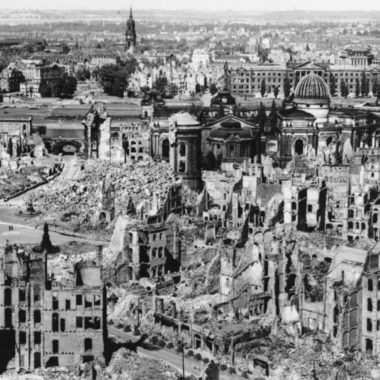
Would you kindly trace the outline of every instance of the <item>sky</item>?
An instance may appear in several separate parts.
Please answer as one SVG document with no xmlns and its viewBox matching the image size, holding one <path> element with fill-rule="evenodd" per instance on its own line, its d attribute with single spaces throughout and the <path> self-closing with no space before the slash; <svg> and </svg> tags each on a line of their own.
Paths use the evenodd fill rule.
<svg viewBox="0 0 380 380">
<path fill-rule="evenodd" d="M 248 10 L 251 11 L 259 11 L 290 10 L 294 9 L 303 10 L 360 10 L 365 11 L 376 10 L 380 10 L 380 0 L 317 0 L 264 0 L 174 0 L 106 0 L 19 0 L 15 1 L 1 0 L 0 1 L 0 8 L 17 9 L 113 9 L 126 9 L 131 5 L 137 9 L 189 9 L 210 11 L 232 9 L 240 11 Z"/>
</svg>

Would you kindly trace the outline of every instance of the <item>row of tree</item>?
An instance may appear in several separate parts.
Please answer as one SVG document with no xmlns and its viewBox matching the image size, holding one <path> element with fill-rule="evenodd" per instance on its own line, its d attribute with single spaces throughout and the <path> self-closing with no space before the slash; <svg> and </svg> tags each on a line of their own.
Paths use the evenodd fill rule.
<svg viewBox="0 0 380 380">
<path fill-rule="evenodd" d="M 109 95 L 114 96 L 123 97 L 126 89 L 128 85 L 128 81 L 130 76 L 135 70 L 137 66 L 137 60 L 130 60 L 126 62 L 120 62 L 116 64 L 109 64 L 105 65 L 98 69 L 94 71 L 94 77 L 98 79 L 102 86 L 105 93 Z"/>
<path fill-rule="evenodd" d="M 41 81 L 39 88 L 39 92 L 42 97 L 52 97 L 67 98 L 71 98 L 75 92 L 77 87 L 77 79 L 73 76 L 64 73 L 58 80 L 50 81 Z"/>
</svg>

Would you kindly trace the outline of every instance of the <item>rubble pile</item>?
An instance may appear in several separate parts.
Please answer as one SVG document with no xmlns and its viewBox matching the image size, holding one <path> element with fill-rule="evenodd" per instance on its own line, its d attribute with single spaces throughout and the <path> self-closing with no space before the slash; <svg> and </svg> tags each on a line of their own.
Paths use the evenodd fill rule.
<svg viewBox="0 0 380 380">
<path fill-rule="evenodd" d="M 83 162 L 84 168 L 80 177 L 75 179 L 60 177 L 42 188 L 35 191 L 30 195 L 30 199 L 38 210 L 43 212 L 45 219 L 55 225 L 79 232 L 93 231 L 99 229 L 99 217 L 103 204 L 102 184 L 105 179 L 114 185 L 115 191 L 115 207 L 116 215 L 127 213 L 129 198 L 136 206 L 152 199 L 154 193 L 159 193 L 161 199 L 165 199 L 168 187 L 174 182 L 174 177 L 168 164 L 164 162 L 156 163 L 151 159 L 134 164 L 130 163 L 125 164 L 94 159 Z M 111 225 L 108 232 L 112 231 Z"/>
<path fill-rule="evenodd" d="M 378 378 L 376 370 L 378 363 L 375 359 L 362 357 L 359 353 L 345 353 L 334 346 L 328 338 L 322 334 L 306 334 L 296 341 L 280 333 L 277 337 L 272 336 L 264 339 L 257 339 L 250 351 L 247 357 L 254 357 L 251 355 L 264 355 L 272 366 L 270 379 L 303 379 L 310 378 L 310 374 L 315 374 L 315 378 L 331 380 L 340 377 L 337 375 L 346 372 L 353 379 L 373 379 Z"/>
<path fill-rule="evenodd" d="M 180 377 L 178 373 L 168 365 L 158 361 L 146 358 L 143 358 L 136 354 L 121 347 L 113 356 L 104 374 L 103 379 L 124 380 L 149 380 L 153 379 L 158 380 L 178 380 Z"/>
<path fill-rule="evenodd" d="M 21 170 L 17 171 L 7 168 L 0 169 L 0 199 L 7 199 L 13 196 L 19 192 L 32 186 L 36 184 L 44 182 L 49 173 L 47 167 L 41 167 L 32 166 L 28 167 L 25 167 Z"/>
</svg>

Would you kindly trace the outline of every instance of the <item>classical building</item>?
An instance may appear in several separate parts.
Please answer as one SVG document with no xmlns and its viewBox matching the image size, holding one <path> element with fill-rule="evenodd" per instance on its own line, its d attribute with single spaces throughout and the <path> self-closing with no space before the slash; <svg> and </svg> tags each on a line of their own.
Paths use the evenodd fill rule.
<svg viewBox="0 0 380 380">
<path fill-rule="evenodd" d="M 352 59 L 352 64 L 340 62 L 336 64 L 312 62 L 289 62 L 285 65 L 270 64 L 245 66 L 226 70 L 225 76 L 228 89 L 233 93 L 245 96 L 254 96 L 259 95 L 263 85 L 267 94 L 274 93 L 274 88 L 278 88 L 279 92 L 282 93 L 284 84 L 284 79 L 287 77 L 293 90 L 295 89 L 299 81 L 304 77 L 312 73 L 321 76 L 330 88 L 334 87 L 334 93 L 331 95 L 341 95 L 342 85 L 342 81 L 346 85 L 349 93 L 355 93 L 358 80 L 360 93 L 362 93 L 361 85 L 363 72 L 369 82 L 369 92 L 371 92 L 373 84 L 378 81 L 379 75 L 379 69 L 375 66 L 371 66 L 367 63 L 367 58 L 360 56 L 354 56 Z M 334 85 L 331 84 L 334 79 Z M 361 61 L 364 64 L 360 65 Z"/>
<path fill-rule="evenodd" d="M 202 130 L 203 137 L 208 143 L 208 150 L 212 151 L 215 157 L 219 157 L 225 161 L 232 161 L 237 162 L 246 160 L 256 156 L 257 152 L 260 148 L 259 129 L 256 125 L 245 121 L 232 115 L 229 115 L 211 124 Z M 207 134 L 207 137 L 203 136 Z"/>
<path fill-rule="evenodd" d="M 25 78 L 24 82 L 20 84 L 20 92 L 25 96 L 33 98 L 34 97 L 41 97 L 41 86 L 51 85 L 55 83 L 61 78 L 65 71 L 65 68 L 56 64 L 47 65 L 41 60 L 37 60 L 35 61 L 22 61 L 19 66 L 19 68 Z"/>
<path fill-rule="evenodd" d="M 201 138 L 202 126 L 195 118 L 188 113 L 176 113 L 169 119 L 170 123 L 169 141 L 170 143 L 170 164 L 176 175 L 182 178 L 183 184 L 196 191 L 201 190 L 202 186 L 201 175 L 201 161 L 202 157 L 201 144 Z"/>
</svg>

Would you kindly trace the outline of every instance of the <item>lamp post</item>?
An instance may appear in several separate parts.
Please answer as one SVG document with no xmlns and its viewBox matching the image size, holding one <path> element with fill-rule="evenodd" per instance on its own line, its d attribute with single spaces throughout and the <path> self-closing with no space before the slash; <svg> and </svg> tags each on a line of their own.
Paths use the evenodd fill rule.
<svg viewBox="0 0 380 380">
<path fill-rule="evenodd" d="M 185 366 L 184 355 L 184 351 L 183 336 L 181 339 L 181 343 L 182 359 L 182 379 L 185 380 Z"/>
</svg>

